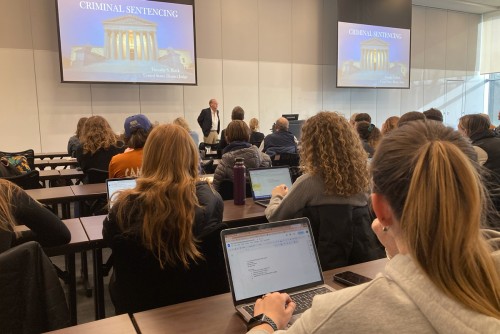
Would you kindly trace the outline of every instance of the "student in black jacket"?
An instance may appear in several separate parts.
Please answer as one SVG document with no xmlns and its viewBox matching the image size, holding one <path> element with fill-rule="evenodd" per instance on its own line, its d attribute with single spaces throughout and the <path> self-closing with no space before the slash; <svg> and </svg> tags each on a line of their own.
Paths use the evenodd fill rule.
<svg viewBox="0 0 500 334">
<path fill-rule="evenodd" d="M 0 253 L 16 245 L 24 242 L 33 240 L 39 242 L 43 247 L 61 245 L 69 242 L 72 236 L 64 223 L 52 212 L 33 199 L 23 190 L 16 185 L 4 179 L 0 179 Z M 19 233 L 13 232 L 16 225 L 25 225 L 30 229 Z"/>
</svg>

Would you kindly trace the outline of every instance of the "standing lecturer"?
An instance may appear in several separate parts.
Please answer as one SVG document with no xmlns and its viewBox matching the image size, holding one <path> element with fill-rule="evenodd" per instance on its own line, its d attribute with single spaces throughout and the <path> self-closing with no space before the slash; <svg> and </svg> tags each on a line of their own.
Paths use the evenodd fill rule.
<svg viewBox="0 0 500 334">
<path fill-rule="evenodd" d="M 208 102 L 210 107 L 202 110 L 197 120 L 202 130 L 204 138 L 204 143 L 213 145 L 216 144 L 220 130 L 220 126 L 219 111 L 217 110 L 218 104 L 217 99 L 212 99 Z"/>
</svg>

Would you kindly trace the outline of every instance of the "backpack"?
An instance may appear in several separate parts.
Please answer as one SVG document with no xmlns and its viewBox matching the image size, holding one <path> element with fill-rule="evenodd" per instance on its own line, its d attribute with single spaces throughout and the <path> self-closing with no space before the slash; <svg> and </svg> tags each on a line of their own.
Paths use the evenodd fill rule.
<svg viewBox="0 0 500 334">
<path fill-rule="evenodd" d="M 9 177 L 16 176 L 22 174 L 22 172 L 15 167 L 15 166 L 11 164 L 7 157 L 1 157 L 0 160 L 0 177 Z"/>
<path fill-rule="evenodd" d="M 7 171 L 4 170 L 1 172 L 5 172 L 10 173 L 6 176 L 13 176 L 17 175 L 24 174 L 31 171 L 31 169 L 28 163 L 27 158 L 23 155 L 14 155 L 10 156 L 4 155 L 6 156 L 1 157 L 1 164 L 4 166 L 0 168 L 6 167 L 5 168 Z M 16 170 L 18 173 L 14 174 Z"/>
</svg>

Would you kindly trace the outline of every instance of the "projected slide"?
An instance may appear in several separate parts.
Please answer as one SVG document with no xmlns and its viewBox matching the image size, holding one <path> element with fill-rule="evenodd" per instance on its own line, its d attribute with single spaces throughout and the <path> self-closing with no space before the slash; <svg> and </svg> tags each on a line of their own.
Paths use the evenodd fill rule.
<svg viewBox="0 0 500 334">
<path fill-rule="evenodd" d="M 409 88 L 410 40 L 410 30 L 350 23 L 338 22 L 338 38 L 337 87 L 364 87 Z"/>
<path fill-rule="evenodd" d="M 58 10 L 62 81 L 77 82 L 115 82 L 196 84 L 194 28 L 193 21 L 193 6 L 163 2 L 139 0 L 102 0 L 90 1 L 58 0 Z"/>
</svg>

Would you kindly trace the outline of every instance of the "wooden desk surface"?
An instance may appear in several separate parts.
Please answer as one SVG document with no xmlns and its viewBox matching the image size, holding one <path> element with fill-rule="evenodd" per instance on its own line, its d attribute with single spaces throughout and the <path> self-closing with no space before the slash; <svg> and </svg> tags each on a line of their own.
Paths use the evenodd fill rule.
<svg viewBox="0 0 500 334">
<path fill-rule="evenodd" d="M 50 180 L 48 181 L 55 180 L 56 180 L 60 178 L 60 174 L 59 170 L 54 170 L 51 169 L 47 170 L 40 170 L 39 173 L 39 177 L 41 181 L 45 181 Z"/>
<path fill-rule="evenodd" d="M 166 333 L 173 333 L 177 332 L 182 333 L 246 333 L 246 324 L 242 319 L 235 311 L 230 293 L 224 294 L 165 307 L 133 314 L 139 329 L 142 334 Z M 350 270 L 369 277 L 374 277 L 378 272 L 382 272 L 387 261 L 386 259 L 383 259 L 369 262 L 341 268 L 335 269 L 324 273 L 326 283 L 337 289 L 345 288 L 332 282 L 332 278 L 333 274 L 341 271 Z"/>
<path fill-rule="evenodd" d="M 74 200 L 78 200 L 106 196 L 107 192 L 106 191 L 106 184 L 104 183 L 99 183 L 97 184 L 92 184 L 78 185 L 70 186 L 73 192 L 74 196 Z"/>
<path fill-rule="evenodd" d="M 90 241 L 95 241 L 99 242 L 103 240 L 102 231 L 103 225 L 103 221 L 106 216 L 104 215 L 100 215 L 98 216 L 81 217 L 80 220 L 85 230 Z"/>
<path fill-rule="evenodd" d="M 255 204 L 252 198 L 246 198 L 245 205 L 235 205 L 233 200 L 228 200 L 224 201 L 224 209 L 223 222 L 227 223 L 231 227 L 236 227 L 255 224 L 263 223 L 267 222 L 264 212 L 265 208 L 262 206 Z"/>
<path fill-rule="evenodd" d="M 62 178 L 68 179 L 82 179 L 84 176 L 85 175 L 83 171 L 75 169 L 76 168 L 72 168 L 70 169 L 64 169 L 56 170 L 60 173 L 60 177 Z"/>
<path fill-rule="evenodd" d="M 58 203 L 69 202 L 73 201 L 74 194 L 70 186 L 66 186 L 62 187 L 47 188 L 35 189 L 30 189 L 26 191 L 31 197 L 40 202 L 46 204 L 51 204 Z"/>
<path fill-rule="evenodd" d="M 37 159 L 43 159 L 47 158 L 51 159 L 56 158 L 70 157 L 70 154 L 67 152 L 49 152 L 45 153 L 41 152 L 43 153 L 35 153 L 34 156 Z"/>
<path fill-rule="evenodd" d="M 48 256 L 65 255 L 70 253 L 74 253 L 85 250 L 91 249 L 91 245 L 88 237 L 80 221 L 77 217 L 73 219 L 67 219 L 63 221 L 70 231 L 71 235 L 71 239 L 69 243 L 65 245 L 58 246 L 52 247 L 45 247 L 44 250 Z"/>
<path fill-rule="evenodd" d="M 83 324 L 77 326 L 69 327 L 59 330 L 53 331 L 47 333 L 56 334 L 85 334 L 89 333 L 98 334 L 135 334 L 137 333 L 130 318 L 127 314 L 125 314 L 104 319 Z"/>
</svg>

